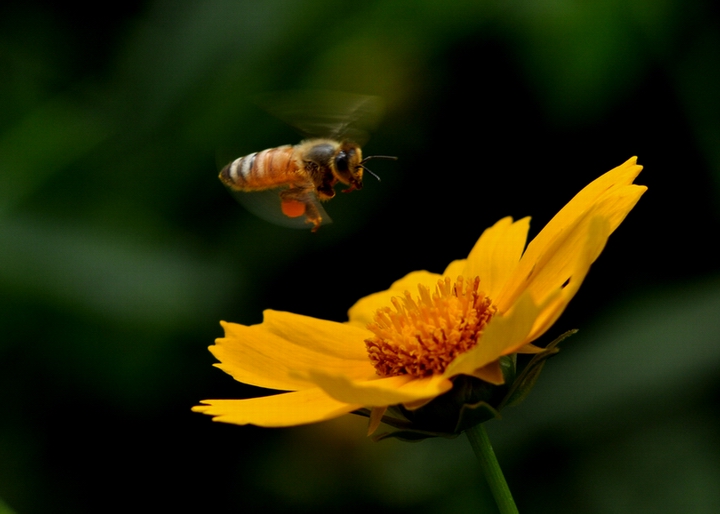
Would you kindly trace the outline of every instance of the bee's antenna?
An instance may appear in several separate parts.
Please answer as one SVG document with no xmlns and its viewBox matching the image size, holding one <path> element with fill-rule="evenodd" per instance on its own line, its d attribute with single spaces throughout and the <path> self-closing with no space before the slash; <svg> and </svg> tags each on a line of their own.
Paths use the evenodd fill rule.
<svg viewBox="0 0 720 514">
<path fill-rule="evenodd" d="M 361 168 L 370 174 L 374 177 L 380 182 L 381 180 L 379 176 L 370 170 L 370 169 L 363 165 L 360 165 Z"/>
<path fill-rule="evenodd" d="M 363 159 L 360 163 L 360 167 L 369 173 L 379 181 L 381 181 L 380 177 L 364 165 L 364 163 L 371 159 L 380 159 L 395 160 L 399 159 L 395 156 L 376 155 L 374 156 L 368 156 Z"/>
<path fill-rule="evenodd" d="M 374 156 L 368 156 L 363 159 L 360 163 L 361 165 L 371 159 L 379 159 L 396 160 L 399 158 L 395 156 L 376 155 Z"/>
</svg>

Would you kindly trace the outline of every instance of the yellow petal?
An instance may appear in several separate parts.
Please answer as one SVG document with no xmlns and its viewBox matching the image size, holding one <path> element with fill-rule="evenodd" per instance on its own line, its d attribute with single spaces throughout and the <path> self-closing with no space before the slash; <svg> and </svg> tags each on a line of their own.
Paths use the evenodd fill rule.
<svg viewBox="0 0 720 514">
<path fill-rule="evenodd" d="M 467 352 L 457 357 L 444 372 L 443 376 L 450 377 L 460 374 L 473 375 L 476 371 L 493 362 L 503 355 L 511 353 L 524 345 L 528 340 L 528 336 L 537 318 L 541 311 L 541 307 L 535 305 L 529 294 L 524 294 L 508 313 L 502 315 L 496 314 L 487 326 L 477 345 Z"/>
<path fill-rule="evenodd" d="M 350 325 L 364 328 L 373 321 L 374 315 L 379 308 L 393 305 L 391 302 L 392 297 L 401 296 L 407 291 L 416 296 L 419 284 L 423 284 L 431 290 L 434 290 L 441 275 L 424 271 L 414 271 L 393 283 L 388 290 L 383 291 L 372 294 L 361 299 L 350 308 L 348 313 Z"/>
<path fill-rule="evenodd" d="M 526 344 L 518 349 L 516 353 L 523 354 L 532 354 L 541 353 L 544 349 L 540 347 L 536 346 L 532 344 Z M 532 334 L 528 339 L 533 340 Z M 536 323 L 537 325 L 537 320 Z"/>
<path fill-rule="evenodd" d="M 449 264 L 443 273 L 443 277 L 449 277 L 453 280 L 457 279 L 458 276 L 463 276 L 466 268 L 467 263 L 467 259 L 462 259 L 453 261 Z"/>
<path fill-rule="evenodd" d="M 411 411 L 416 410 L 424 406 L 433 401 L 435 397 L 430 397 L 432 398 L 427 398 L 419 400 L 403 403 L 403 407 Z"/>
<path fill-rule="evenodd" d="M 368 430 L 367 435 L 369 436 L 373 434 L 377 429 L 382 422 L 382 418 L 387 410 L 387 407 L 373 407 L 370 411 L 370 416 L 368 426 Z"/>
<path fill-rule="evenodd" d="M 581 217 L 548 247 L 545 254 L 536 262 L 533 271 L 526 279 L 524 287 L 531 291 L 533 297 L 540 301 L 560 287 L 576 273 L 579 254 L 587 251 L 588 245 L 595 249 L 593 255 L 587 256 L 589 260 L 588 266 L 597 258 L 604 247 L 610 235 L 637 202 L 645 189 L 638 186 L 628 186 L 617 191 L 615 195 L 601 200 L 587 210 L 587 214 Z M 605 220 L 608 229 L 602 233 L 594 231 L 595 241 L 588 241 L 588 236 L 591 232 L 591 226 L 596 218 Z M 579 287 L 582 278 L 574 276 L 575 288 Z"/>
<path fill-rule="evenodd" d="M 607 173 L 586 187 L 558 213 L 528 246 L 513 276 L 497 299 L 496 305 L 501 312 L 509 308 L 518 297 L 526 290 L 531 290 L 536 302 L 543 302 L 545 297 L 560 287 L 569 277 L 576 259 L 576 254 L 583 247 L 589 226 L 593 217 L 600 216 L 606 217 L 610 225 L 610 234 L 618 226 L 646 190 L 645 186 L 629 185 L 642 168 L 634 164 L 634 158 L 623 165 Z"/>
<path fill-rule="evenodd" d="M 506 283 L 513 273 L 522 255 L 526 242 L 530 218 L 526 217 L 513 223 L 512 218 L 507 217 L 500 220 L 493 226 L 485 230 L 469 254 L 463 275 L 468 278 L 480 277 L 480 289 L 486 293 L 491 299 L 497 298 Z"/>
<path fill-rule="evenodd" d="M 563 207 L 543 229 L 533 241 L 531 245 L 542 248 L 548 245 L 548 241 L 554 239 L 568 225 L 572 223 L 574 219 L 581 215 L 601 197 L 611 193 L 616 189 L 631 185 L 642 169 L 636 162 L 637 158 L 633 157 L 621 165 L 602 175 L 580 191 L 570 202 Z M 529 244 L 528 251 L 532 253 Z"/>
<path fill-rule="evenodd" d="M 378 407 L 387 406 L 435 397 L 451 389 L 452 385 L 451 381 L 439 375 L 421 379 L 414 378 L 408 375 L 403 375 L 364 381 L 352 381 L 343 376 L 330 374 L 323 371 L 310 372 L 311 380 L 329 395 L 339 401 L 371 407 Z"/>
<path fill-rule="evenodd" d="M 486 382 L 496 385 L 500 385 L 504 383 L 504 378 L 499 359 L 493 362 L 476 370 L 472 375 Z"/>
<path fill-rule="evenodd" d="M 311 388 L 312 384 L 305 381 L 297 373 L 308 369 L 323 368 L 356 379 L 372 376 L 375 371 L 365 353 L 353 352 L 354 358 L 349 357 L 349 352 L 332 352 L 332 343 L 347 349 L 349 341 L 356 342 L 364 348 L 363 340 L 369 336 L 369 332 L 349 325 L 284 313 L 265 311 L 275 324 L 281 319 L 288 323 L 286 338 L 271 332 L 264 324 L 249 326 L 222 322 L 226 333 L 224 338 L 219 338 L 210 350 L 220 362 L 217 366 L 240 382 L 271 389 L 294 390 Z M 317 328 L 315 332 L 308 330 L 308 326 Z M 298 327 L 298 332 L 293 334 L 293 327 Z"/>
<path fill-rule="evenodd" d="M 279 394 L 272 396 L 240 400 L 203 400 L 201 405 L 196 406 L 191 410 L 213 416 L 214 421 L 243 425 L 250 424 L 266 427 L 286 427 L 329 420 L 359 409 L 362 405 L 352 405 L 337 401 L 329 397 L 321 389 L 314 388 L 301 391 Z"/>
<path fill-rule="evenodd" d="M 270 332 L 296 344 L 308 347 L 315 351 L 328 355 L 346 359 L 364 361 L 368 360 L 367 352 L 364 340 L 372 336 L 372 332 L 343 324 L 286 312 L 265 310 L 262 326 Z"/>
<path fill-rule="evenodd" d="M 577 252 L 576 260 L 573 264 L 569 282 L 565 287 L 559 287 L 556 291 L 556 299 L 546 305 L 537 319 L 529 337 L 530 342 L 543 335 L 555 322 L 560 316 L 570 301 L 578 291 L 592 264 L 602 251 L 610 234 L 611 226 L 607 218 L 602 216 L 596 216 L 591 221 L 586 234 L 586 240 L 582 246 L 582 251 Z"/>
</svg>

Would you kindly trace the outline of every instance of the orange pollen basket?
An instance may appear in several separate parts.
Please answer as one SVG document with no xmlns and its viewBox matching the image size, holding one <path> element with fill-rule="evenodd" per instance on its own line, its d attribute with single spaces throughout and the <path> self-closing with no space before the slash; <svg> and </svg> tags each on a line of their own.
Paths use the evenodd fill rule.
<svg viewBox="0 0 720 514">
<path fill-rule="evenodd" d="M 387 306 L 378 310 L 368 328 L 375 336 L 365 341 L 369 357 L 379 375 L 383 377 L 409 375 L 420 378 L 443 373 L 449 364 L 459 355 L 473 348 L 482 336 L 483 330 L 496 311 L 490 299 L 479 289 L 480 280 L 477 276 L 471 283 L 459 277 L 454 282 L 448 277 L 439 280 L 434 294 L 425 286 L 419 285 L 419 296 L 415 300 L 407 290 L 402 298 L 392 297 L 394 310 Z"/>
<path fill-rule="evenodd" d="M 306 206 L 301 202 L 294 200 L 282 200 L 281 205 L 282 213 L 288 217 L 293 218 L 301 216 L 305 214 Z"/>
</svg>

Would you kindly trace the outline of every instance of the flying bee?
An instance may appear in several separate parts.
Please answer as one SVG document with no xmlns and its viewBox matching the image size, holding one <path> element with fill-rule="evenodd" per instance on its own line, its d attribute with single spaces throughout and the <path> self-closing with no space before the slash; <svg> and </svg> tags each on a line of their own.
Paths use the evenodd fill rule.
<svg viewBox="0 0 720 514">
<path fill-rule="evenodd" d="M 257 152 L 238 158 L 223 167 L 219 175 L 220 181 L 239 197 L 240 201 L 253 210 L 245 194 L 257 195 L 261 192 L 272 191 L 276 204 L 273 208 L 280 211 L 285 218 L 305 218 L 305 224 L 312 224 L 312 232 L 317 231 L 321 224 L 329 222 L 329 218 L 319 202 L 329 200 L 335 196 L 335 186 L 339 183 L 349 186 L 342 192 L 349 192 L 362 189 L 364 170 L 376 177 L 364 164 L 372 158 L 397 159 L 389 156 L 370 156 L 363 159 L 360 145 L 356 141 L 367 139 L 363 128 L 377 119 L 380 107 L 379 98 L 341 93 L 299 92 L 271 96 L 267 110 L 294 125 L 306 134 L 327 136 L 322 138 L 307 139 L 296 145 L 286 145 Z"/>
</svg>

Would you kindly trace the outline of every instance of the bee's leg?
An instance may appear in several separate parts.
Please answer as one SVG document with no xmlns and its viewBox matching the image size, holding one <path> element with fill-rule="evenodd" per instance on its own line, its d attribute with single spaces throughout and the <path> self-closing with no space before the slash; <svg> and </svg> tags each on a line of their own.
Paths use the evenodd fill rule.
<svg viewBox="0 0 720 514">
<path fill-rule="evenodd" d="M 324 200 L 332 199 L 335 195 L 334 184 L 337 180 L 332 179 L 330 180 L 326 180 L 321 183 L 317 188 L 318 195 Z"/>
<path fill-rule="evenodd" d="M 306 205 L 306 221 L 313 224 L 312 232 L 316 232 L 319 228 L 322 222 L 322 217 L 319 212 L 317 208 L 313 202 L 308 202 Z"/>
<path fill-rule="evenodd" d="M 313 197 L 313 193 L 306 188 L 298 187 L 294 187 L 285 190 L 280 193 L 280 198 L 283 203 L 301 203 L 304 207 L 304 213 L 307 223 L 312 223 L 313 225 L 312 232 L 317 231 L 322 222 L 322 218 L 315 204 Z"/>
<path fill-rule="evenodd" d="M 328 166 L 320 166 L 315 162 L 304 160 L 305 170 L 306 170 L 313 184 L 313 189 L 322 200 L 327 200 L 332 198 L 336 195 L 334 187 L 338 180 L 333 174 L 331 170 Z"/>
</svg>

